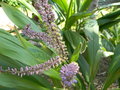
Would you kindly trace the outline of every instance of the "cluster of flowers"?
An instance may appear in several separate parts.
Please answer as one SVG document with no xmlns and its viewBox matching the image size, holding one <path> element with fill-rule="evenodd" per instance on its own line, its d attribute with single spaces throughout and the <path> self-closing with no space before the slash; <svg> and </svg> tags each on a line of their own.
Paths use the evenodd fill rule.
<svg viewBox="0 0 120 90">
<path fill-rule="evenodd" d="M 19 70 L 15 68 L 8 68 L 7 70 L 3 70 L 5 71 L 6 71 L 15 75 L 21 76 L 21 77 L 25 75 L 32 75 L 36 74 L 38 75 L 43 73 L 43 71 L 44 71 L 59 65 L 62 61 L 66 61 L 68 58 L 68 54 L 67 49 L 64 42 L 62 41 L 62 37 L 57 26 L 54 22 L 55 18 L 53 13 L 52 11 L 52 7 L 48 4 L 48 0 L 36 0 L 35 5 L 34 5 L 37 10 L 42 17 L 42 19 L 46 27 L 47 31 L 48 32 L 36 32 L 32 30 L 31 31 L 30 25 L 28 25 L 24 28 L 23 33 L 23 34 L 31 39 L 36 39 L 41 40 L 51 47 L 52 48 L 53 48 L 58 52 L 58 56 L 55 57 L 41 64 L 38 64 L 34 66 L 26 66 L 25 68 L 21 67 L 20 70 Z M 78 64 L 74 62 L 75 63 L 72 63 L 62 66 L 61 71 L 60 70 L 61 74 L 62 81 L 65 86 L 69 86 L 76 82 L 75 77 L 75 76 L 78 72 L 79 68 Z M 3 71 L 2 67 L 0 67 L 0 72 L 2 72 Z"/>
<path fill-rule="evenodd" d="M 79 68 L 79 67 L 77 63 L 73 62 L 72 63 L 62 66 L 61 70 L 60 70 L 62 81 L 65 86 L 66 87 L 70 87 L 72 84 L 77 82 L 77 80 L 75 79 L 77 72 L 78 74 Z"/>
</svg>

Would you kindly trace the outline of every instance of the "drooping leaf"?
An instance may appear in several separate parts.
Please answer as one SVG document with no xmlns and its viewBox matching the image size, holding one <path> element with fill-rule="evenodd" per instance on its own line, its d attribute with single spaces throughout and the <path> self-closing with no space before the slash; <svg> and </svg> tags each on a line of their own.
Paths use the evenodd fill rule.
<svg viewBox="0 0 120 90">
<path fill-rule="evenodd" d="M 107 14 L 104 16 L 103 16 L 97 20 L 100 27 L 100 29 L 108 28 L 109 27 L 119 22 L 120 22 L 120 19 L 115 19 L 120 16 L 120 10 L 119 9 L 111 13 Z"/>
<path fill-rule="evenodd" d="M 0 30 L 0 42 L 1 40 L 0 45 L 0 54 L 11 58 L 14 60 L 16 60 L 22 63 L 29 65 L 33 65 L 37 64 L 37 62 L 32 54 L 30 53 L 24 48 L 22 46 L 18 41 L 17 38 L 16 38 L 8 33 L 2 30 Z"/>
<path fill-rule="evenodd" d="M 100 30 L 106 29 L 115 25 L 119 23 L 120 21 L 120 19 L 114 19 L 116 20 L 109 21 L 109 22 L 104 24 L 100 26 Z"/>
<path fill-rule="evenodd" d="M 28 24 L 30 24 L 32 29 L 36 31 L 41 31 L 39 27 L 38 29 L 38 26 L 29 18 L 20 11 L 17 9 L 16 8 L 4 3 L 0 3 L 0 4 L 2 7 L 4 11 L 11 21 L 20 28 L 22 28 L 22 29 Z"/>
<path fill-rule="evenodd" d="M 91 20 L 91 19 L 87 21 L 85 25 L 85 29 L 84 30 L 85 34 L 89 40 L 88 43 L 87 53 L 86 58 L 87 56 L 87 62 L 89 63 L 90 67 L 90 82 L 92 82 L 95 77 L 95 75 L 96 75 L 99 64 L 100 59 L 101 55 L 102 54 L 98 51 L 99 49 L 99 27 L 96 20 Z"/>
</svg>

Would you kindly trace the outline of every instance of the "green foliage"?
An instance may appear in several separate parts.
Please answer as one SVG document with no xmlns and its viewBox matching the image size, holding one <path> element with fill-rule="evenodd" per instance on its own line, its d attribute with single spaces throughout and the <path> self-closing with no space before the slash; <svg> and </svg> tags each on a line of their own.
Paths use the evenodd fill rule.
<svg viewBox="0 0 120 90">
<path fill-rule="evenodd" d="M 120 64 L 119 66 L 120 60 L 120 53 L 119 48 L 120 50 L 120 45 L 118 45 L 115 50 L 114 55 L 112 58 L 113 58 L 109 67 L 108 71 L 107 75 L 108 74 L 107 78 L 105 82 L 103 90 L 104 89 L 105 90 L 116 80 L 120 77 Z"/>
<path fill-rule="evenodd" d="M 19 0 L 20 4 L 21 3 L 27 8 L 31 11 L 33 12 L 31 13 L 34 13 L 39 19 L 40 20 L 42 21 L 41 17 L 34 7 L 30 4 L 28 3 L 24 0 Z"/>
<path fill-rule="evenodd" d="M 8 16 L 11 20 L 14 24 L 15 22 L 15 26 L 16 24 L 19 28 L 23 28 L 26 26 L 24 25 L 30 24 L 32 29 L 36 31 L 40 31 L 40 30 L 36 24 L 29 18 L 17 9 L 8 5 L 4 3 L 1 3 L 1 5 L 3 9 Z"/>
<path fill-rule="evenodd" d="M 118 18 L 120 15 L 120 10 L 117 10 L 104 16 L 98 19 L 98 23 L 100 27 L 100 29 L 104 29 L 112 26 L 115 25 L 115 24 L 120 22 L 120 19 Z M 117 19 L 116 20 L 116 18 L 117 18 Z"/>
<path fill-rule="evenodd" d="M 120 5 L 119 3 L 115 4 L 111 4 L 99 7 L 93 11 L 89 11 L 88 9 L 90 5 L 94 0 L 49 0 L 49 1 L 52 5 L 55 11 L 58 18 L 57 21 L 56 19 L 57 24 L 62 26 L 62 28 L 60 27 L 63 38 L 67 47 L 69 53 L 68 57 L 68 61 L 64 62 L 64 64 L 72 62 L 76 62 L 78 63 L 80 67 L 79 74 L 77 75 L 77 79 L 78 83 L 73 85 L 73 89 L 78 90 L 95 90 L 94 80 L 95 80 L 98 71 L 101 58 L 105 52 L 115 53 L 114 54 L 111 58 L 110 64 L 107 72 L 107 76 L 102 89 L 100 90 L 107 90 L 108 87 L 115 81 L 120 78 L 120 29 L 119 24 L 120 20 L 119 15 L 120 17 L 120 11 L 116 6 Z M 34 45 L 27 41 L 17 29 L 15 30 L 16 34 L 14 36 L 7 32 L 1 29 L 0 30 L 0 65 L 1 65 L 6 69 L 7 67 L 11 67 L 19 69 L 20 67 L 31 66 L 38 64 L 43 63 L 48 60 L 54 56 L 57 53 L 41 41 L 37 42 L 43 45 L 40 47 L 38 47 Z M 15 75 L 13 75 L 6 73 L 1 73 L 0 71 L 0 89 L 7 89 L 12 88 L 12 90 L 16 89 L 43 90 L 58 90 L 66 89 L 61 85 L 60 69 L 63 64 L 59 65 L 59 66 L 56 64 L 57 67 L 55 69 L 51 69 L 43 72 L 44 75 L 47 75 L 44 77 L 35 75 L 31 76 L 26 76 L 21 78 Z M 39 14 L 32 5 L 25 0 L 19 0 L 19 3 L 23 5 L 26 9 L 28 9 L 38 17 L 41 22 L 40 23 L 34 22 L 31 18 L 27 16 L 19 10 L 12 6 L 2 2 L 0 4 L 5 12 L 6 14 L 10 19 L 18 28 L 22 29 L 26 26 L 24 25 L 30 24 L 32 29 L 38 32 L 42 32 L 42 27 L 38 26 L 39 24 L 43 24 L 41 18 Z M 114 8 L 113 10 L 109 9 L 113 12 L 112 13 L 110 12 L 107 14 L 103 16 L 99 16 L 99 11 L 108 9 L 108 7 L 110 7 Z M 72 89 L 69 86 L 68 89 Z M 95 13 L 98 12 L 97 14 Z"/>
<path fill-rule="evenodd" d="M 17 38 L 14 37 L 8 33 L 4 32 L 6 31 L 0 30 L 0 41 L 1 39 L 0 46 L 0 54 L 11 58 L 14 60 L 16 60 L 20 62 L 28 65 L 32 65 L 37 64 L 37 62 L 31 53 L 29 52 L 24 48 L 22 46 L 20 42 L 18 42 Z"/>
<path fill-rule="evenodd" d="M 0 85 L 6 87 L 12 88 L 23 89 L 32 89 L 30 90 L 36 89 L 49 90 L 49 89 L 43 87 L 38 84 L 33 82 L 30 80 L 25 79 L 23 78 L 19 78 L 19 77 L 7 74 L 0 74 Z"/>
</svg>

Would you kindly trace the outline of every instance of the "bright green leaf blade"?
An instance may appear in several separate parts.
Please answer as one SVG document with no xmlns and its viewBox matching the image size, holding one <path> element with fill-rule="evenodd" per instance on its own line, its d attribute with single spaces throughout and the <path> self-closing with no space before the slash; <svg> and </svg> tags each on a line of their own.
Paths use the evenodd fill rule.
<svg viewBox="0 0 120 90">
<path fill-rule="evenodd" d="M 80 44 L 79 46 L 78 44 L 78 48 L 77 46 L 73 53 L 70 59 L 71 62 L 76 61 L 78 60 L 81 50 L 81 46 L 83 44 Z"/>
<path fill-rule="evenodd" d="M 22 67 L 22 64 L 16 60 L 11 59 L 11 58 L 0 54 L 0 65 L 4 67 L 5 68 L 12 67 L 16 67 L 20 68 L 21 65 Z"/>
<path fill-rule="evenodd" d="M 30 53 L 25 49 L 24 49 L 15 37 L 6 32 L 2 30 L 0 30 L 0 42 L 1 40 L 0 45 L 0 54 L 4 55 L 5 56 L 9 57 L 14 60 L 16 60 L 22 63 L 29 65 L 33 65 L 37 64 L 37 62 L 31 53 Z"/>
<path fill-rule="evenodd" d="M 74 14 L 70 17 L 69 16 L 68 22 L 69 23 L 67 23 L 65 28 L 67 29 L 65 30 L 69 30 L 72 25 L 79 19 L 80 19 L 84 18 L 93 14 L 93 12 L 83 12 Z"/>
<path fill-rule="evenodd" d="M 23 89 L 27 89 L 32 90 L 30 89 L 35 90 L 35 89 L 38 90 L 40 89 L 41 90 L 50 90 L 48 89 L 43 87 L 38 84 L 33 82 L 29 80 L 23 79 L 25 78 L 20 78 L 20 77 L 7 74 L 0 73 L 0 85 L 6 87 L 12 88 Z"/>
<path fill-rule="evenodd" d="M 67 13 L 68 9 L 68 4 L 67 0 L 51 0 L 54 2 L 63 10 L 65 10 L 63 11 Z"/>
</svg>

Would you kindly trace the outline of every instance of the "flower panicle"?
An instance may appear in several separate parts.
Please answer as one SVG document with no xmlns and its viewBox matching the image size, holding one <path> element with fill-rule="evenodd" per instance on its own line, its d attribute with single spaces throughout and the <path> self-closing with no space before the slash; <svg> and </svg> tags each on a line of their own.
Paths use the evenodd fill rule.
<svg viewBox="0 0 120 90">
<path fill-rule="evenodd" d="M 77 83 L 77 80 L 75 79 L 77 72 L 78 74 L 79 68 L 79 67 L 77 63 L 73 62 L 72 63 L 64 65 L 65 66 L 62 66 L 60 71 L 63 84 L 65 87 L 69 87 L 72 86 L 73 83 Z"/>
<path fill-rule="evenodd" d="M 51 47 L 51 48 L 55 48 L 56 46 L 52 41 L 52 39 L 47 33 L 43 32 L 36 32 L 32 30 L 31 29 L 30 25 L 26 25 L 23 31 L 23 34 L 31 39 L 36 39 L 41 40 Z"/>
<path fill-rule="evenodd" d="M 62 57 L 63 61 L 67 60 L 68 54 L 67 49 L 64 42 L 62 41 L 62 37 L 58 28 L 56 24 L 55 23 L 55 18 L 54 14 L 52 10 L 52 8 L 50 4 L 48 4 L 48 0 L 36 0 L 35 4 L 34 5 L 34 6 L 39 13 L 42 17 L 42 19 L 46 26 L 47 32 L 49 35 L 50 36 L 52 37 L 54 43 L 57 47 L 56 46 L 56 50 L 61 57 Z"/>
<path fill-rule="evenodd" d="M 48 70 L 57 66 L 60 64 L 61 64 L 61 58 L 59 56 L 55 56 L 57 57 L 52 58 L 44 63 L 35 65 L 36 66 L 26 66 L 25 68 L 21 67 L 19 71 L 17 68 L 9 68 L 9 66 L 7 70 L 4 71 L 14 74 L 12 75 L 17 75 L 23 77 L 21 76 L 29 75 L 27 76 L 31 75 L 35 75 L 34 74 L 38 75 L 41 74 L 46 70 Z"/>
</svg>

